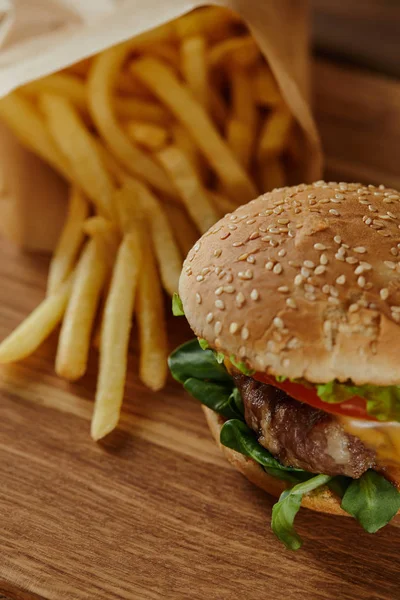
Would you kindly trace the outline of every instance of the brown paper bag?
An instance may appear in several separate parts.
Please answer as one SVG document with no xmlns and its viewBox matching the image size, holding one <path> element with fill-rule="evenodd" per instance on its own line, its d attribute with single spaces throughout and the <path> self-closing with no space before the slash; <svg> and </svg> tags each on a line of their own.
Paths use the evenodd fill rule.
<svg viewBox="0 0 400 600">
<path fill-rule="evenodd" d="M 309 105 L 308 0 L 222 0 L 205 3 L 200 1 L 174 0 L 164 3 L 157 0 L 132 0 L 123 4 L 116 0 L 94 4 L 89 1 L 71 4 L 68 0 L 41 0 L 40 9 L 33 10 L 29 0 L 20 0 L 27 10 L 18 10 L 14 22 L 6 19 L 0 22 L 0 38 L 5 40 L 0 50 L 0 95 L 4 95 L 24 83 L 56 71 L 105 48 L 181 15 L 198 6 L 213 4 L 229 7 L 241 15 L 260 46 L 276 78 L 285 99 L 302 131 L 304 151 L 297 172 L 293 174 L 293 183 L 318 179 L 321 173 L 321 153 L 319 140 Z M 59 224 L 65 193 L 58 179 L 47 167 L 1 133 L 0 138 L 0 152 L 6 195 L 0 203 L 0 228 L 24 248 L 36 250 L 52 250 Z M 35 186 L 21 185 L 21 181 L 29 181 L 34 174 Z M 2 33 L 1 22 L 7 23 L 7 31 Z"/>
</svg>

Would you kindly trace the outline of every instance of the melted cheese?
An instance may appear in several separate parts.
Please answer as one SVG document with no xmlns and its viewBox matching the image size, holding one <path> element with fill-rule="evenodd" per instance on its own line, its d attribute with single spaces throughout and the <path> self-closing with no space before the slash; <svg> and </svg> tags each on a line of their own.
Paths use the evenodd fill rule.
<svg viewBox="0 0 400 600">
<path fill-rule="evenodd" d="M 382 422 L 368 421 L 341 416 L 338 418 L 343 428 L 346 432 L 359 438 L 367 447 L 375 450 L 376 452 L 378 466 L 387 467 L 400 467 L 400 422 Z"/>
</svg>

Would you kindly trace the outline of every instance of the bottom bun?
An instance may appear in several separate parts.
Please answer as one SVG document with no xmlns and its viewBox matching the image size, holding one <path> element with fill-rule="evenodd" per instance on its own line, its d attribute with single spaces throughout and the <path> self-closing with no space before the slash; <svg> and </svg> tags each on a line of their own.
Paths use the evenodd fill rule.
<svg viewBox="0 0 400 600">
<path fill-rule="evenodd" d="M 202 406 L 209 427 L 216 442 L 231 465 L 235 468 L 254 484 L 268 493 L 277 497 L 288 487 L 290 487 L 288 483 L 271 476 L 257 463 L 252 459 L 224 446 L 220 442 L 220 431 L 224 421 L 223 417 L 205 406 Z M 326 487 L 323 487 L 303 496 L 302 501 L 302 506 L 318 512 L 349 517 L 350 515 L 341 509 L 340 504 L 340 498 Z M 400 510 L 390 524 L 400 528 Z"/>
</svg>

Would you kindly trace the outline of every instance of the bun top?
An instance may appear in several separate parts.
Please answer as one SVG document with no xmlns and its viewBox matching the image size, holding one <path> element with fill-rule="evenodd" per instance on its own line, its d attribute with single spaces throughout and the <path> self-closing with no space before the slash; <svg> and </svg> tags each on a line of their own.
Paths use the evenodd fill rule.
<svg viewBox="0 0 400 600">
<path fill-rule="evenodd" d="M 201 237 L 186 258 L 180 280 L 179 289 L 186 316 L 196 335 L 207 340 L 210 346 L 244 363 L 251 369 L 291 378 L 301 378 L 317 383 L 352 380 L 357 385 L 368 383 L 378 385 L 400 384 L 400 194 L 388 188 L 345 183 L 318 183 L 277 189 L 258 198 L 227 215 Z"/>
</svg>

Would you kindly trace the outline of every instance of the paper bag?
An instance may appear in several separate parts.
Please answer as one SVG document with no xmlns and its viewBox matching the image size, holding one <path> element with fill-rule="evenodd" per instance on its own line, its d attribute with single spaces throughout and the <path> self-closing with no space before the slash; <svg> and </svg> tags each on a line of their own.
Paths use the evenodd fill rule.
<svg viewBox="0 0 400 600">
<path fill-rule="evenodd" d="M 298 182 L 318 179 L 321 173 L 321 147 L 309 105 L 309 55 L 308 55 L 308 38 L 309 17 L 307 0 L 219 0 L 205 3 L 198 0 L 169 0 L 167 3 L 159 0 L 14 0 L 0 3 L 0 97 L 23 84 L 59 70 L 112 45 L 168 21 L 207 3 L 228 7 L 240 14 L 254 36 L 278 81 L 283 97 L 301 128 L 304 139 L 303 161 L 294 177 Z M 52 240 L 43 237 L 43 243 L 40 242 L 40 232 L 45 221 L 50 229 L 57 207 L 64 195 L 52 178 L 46 166 L 37 167 L 37 159 L 28 158 L 28 153 L 20 148 L 17 153 L 8 153 L 9 136 L 0 135 L 2 164 L 0 165 L 3 177 L 6 177 L 7 201 L 0 202 L 0 222 L 5 230 L 24 247 L 44 250 L 52 247 Z M 27 164 L 34 160 L 36 161 L 35 169 L 43 170 L 43 184 L 47 173 L 49 186 L 41 186 L 41 205 L 36 204 L 38 196 L 15 190 L 16 174 L 27 168 Z M 37 207 L 36 213 L 32 211 L 32 204 Z"/>
</svg>

